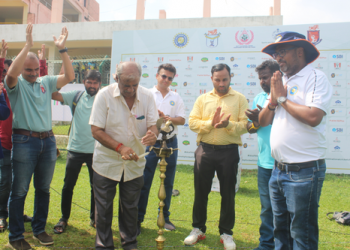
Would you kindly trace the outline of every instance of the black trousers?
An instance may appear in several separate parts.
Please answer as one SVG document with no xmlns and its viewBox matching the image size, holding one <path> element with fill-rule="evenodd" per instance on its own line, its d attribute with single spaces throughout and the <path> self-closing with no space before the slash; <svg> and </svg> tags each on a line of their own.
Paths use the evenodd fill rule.
<svg viewBox="0 0 350 250">
<path fill-rule="evenodd" d="M 204 233 L 206 230 L 208 196 L 211 190 L 212 182 L 216 170 L 220 183 L 221 205 L 219 227 L 220 234 L 225 233 L 231 235 L 233 234 L 232 229 L 234 227 L 235 219 L 235 189 L 239 159 L 238 146 L 233 148 L 216 150 L 214 149 L 200 144 L 195 152 L 194 179 L 195 198 L 193 208 L 193 221 L 192 226 L 200 229 Z"/>
<path fill-rule="evenodd" d="M 94 186 L 96 210 L 95 220 L 96 224 L 96 237 L 95 248 L 98 250 L 107 249 L 114 250 L 113 235 L 111 227 L 113 218 L 113 202 L 116 192 L 116 187 L 119 182 L 119 215 L 118 213 L 119 230 L 123 249 L 128 250 L 137 248 L 137 228 L 138 208 L 137 208 L 140 196 L 141 189 L 144 183 L 143 176 L 137 178 L 126 182 L 123 181 L 123 175 L 120 182 L 109 179 L 98 174 L 94 170 Z"/>
<path fill-rule="evenodd" d="M 87 153 L 79 153 L 71 151 L 68 151 L 67 154 L 66 173 L 65 171 L 64 185 L 62 190 L 61 207 L 62 216 L 61 219 L 67 222 L 70 216 L 71 210 L 73 191 L 77 181 L 83 163 L 86 163 L 89 172 L 91 192 L 90 201 L 90 219 L 94 220 L 95 206 L 93 188 L 93 175 L 92 164 L 93 154 L 91 153 L 85 154 Z"/>
</svg>

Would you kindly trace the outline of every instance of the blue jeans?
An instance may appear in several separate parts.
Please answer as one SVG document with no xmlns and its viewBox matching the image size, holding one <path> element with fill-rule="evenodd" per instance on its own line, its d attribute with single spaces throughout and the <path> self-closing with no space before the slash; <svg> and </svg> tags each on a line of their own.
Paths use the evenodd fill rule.
<svg viewBox="0 0 350 250">
<path fill-rule="evenodd" d="M 298 172 L 294 171 L 281 171 L 275 167 L 273 171 L 269 184 L 270 188 L 270 194 L 274 217 L 274 225 L 275 249 L 278 250 L 307 250 L 318 250 L 318 244 L 319 233 L 318 224 L 318 213 L 319 201 L 326 170 L 326 164 L 319 165 L 316 161 L 315 167 L 302 169 Z"/>
<path fill-rule="evenodd" d="M 274 242 L 273 231 L 274 228 L 273 223 L 273 215 L 270 197 L 269 188 L 269 182 L 272 173 L 272 169 L 268 169 L 258 166 L 258 187 L 261 205 L 261 211 L 260 215 L 261 221 L 260 230 L 259 228 L 260 236 L 259 240 L 260 242 L 258 249 L 265 250 L 273 250 L 275 246 Z"/>
<path fill-rule="evenodd" d="M 2 149 L 4 157 L 0 162 L 0 218 L 7 219 L 8 215 L 8 211 L 7 209 L 8 205 L 8 201 L 11 189 L 12 179 L 11 155 L 11 150 L 6 149 L 2 147 Z"/>
<path fill-rule="evenodd" d="M 33 234 L 37 235 L 45 231 L 45 227 L 48 215 L 50 194 L 50 184 L 53 176 L 56 160 L 56 142 L 54 136 L 43 139 L 17 134 L 13 134 L 12 137 L 13 144 L 12 153 L 13 175 L 12 191 L 10 195 L 9 210 L 9 231 L 10 229 L 9 240 L 12 241 L 18 240 L 24 238 L 23 234 L 25 230 L 23 218 L 24 203 L 29 187 L 32 176 L 34 174 L 33 182 L 35 190 L 34 207 L 34 213 L 32 223 Z"/>
<path fill-rule="evenodd" d="M 149 194 L 157 164 L 161 157 L 157 157 L 153 150 L 149 155 L 146 156 L 146 163 L 144 171 L 144 184 L 142 188 L 140 197 L 138 205 L 138 221 L 143 222 L 148 202 Z M 165 205 L 163 208 L 163 212 L 165 221 L 168 222 L 169 220 L 170 212 L 169 212 L 171 201 L 173 186 L 175 176 L 177 160 L 178 155 L 178 151 L 173 151 L 173 154 L 169 157 L 165 159 L 168 165 L 167 165 L 165 174 L 166 176 L 164 183 L 166 193 L 166 197 L 164 201 Z M 171 142 L 166 144 L 168 148 L 177 148 L 178 146 L 177 138 L 173 138 L 175 139 Z M 160 147 L 160 143 L 156 143 L 153 147 Z M 146 152 L 149 152 L 150 147 L 146 147 Z M 155 193 L 152 195 L 156 195 L 159 193 Z"/>
</svg>

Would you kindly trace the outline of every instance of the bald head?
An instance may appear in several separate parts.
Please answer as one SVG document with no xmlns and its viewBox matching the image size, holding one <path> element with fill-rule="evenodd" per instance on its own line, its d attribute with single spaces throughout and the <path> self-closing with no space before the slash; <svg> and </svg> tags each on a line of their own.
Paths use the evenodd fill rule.
<svg viewBox="0 0 350 250">
<path fill-rule="evenodd" d="M 34 83 L 39 76 L 40 68 L 39 64 L 39 60 L 35 53 L 31 52 L 29 52 L 24 62 L 22 73 L 23 78 L 27 81 L 31 83 Z"/>
</svg>

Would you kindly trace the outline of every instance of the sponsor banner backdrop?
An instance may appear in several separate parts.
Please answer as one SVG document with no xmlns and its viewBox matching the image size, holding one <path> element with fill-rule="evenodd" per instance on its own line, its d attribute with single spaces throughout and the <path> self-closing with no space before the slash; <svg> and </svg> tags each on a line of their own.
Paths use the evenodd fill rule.
<svg viewBox="0 0 350 250">
<path fill-rule="evenodd" d="M 334 24 L 320 24 L 255 27 L 240 27 L 152 30 L 124 31 L 117 31 L 113 33 L 112 57 L 112 65 L 115 65 L 121 61 L 135 61 L 141 63 L 142 71 L 140 85 L 151 89 L 156 83 L 155 76 L 159 65 L 163 63 L 171 63 L 177 68 L 177 73 L 170 88 L 181 95 L 185 105 L 186 122 L 184 126 L 179 126 L 179 162 L 192 164 L 194 160 L 194 153 L 197 147 L 196 142 L 196 134 L 189 129 L 188 118 L 195 101 L 199 96 L 212 90 L 213 86 L 210 78 L 212 66 L 219 63 L 226 63 L 231 68 L 231 87 L 245 95 L 251 108 L 255 96 L 262 91 L 255 68 L 265 60 L 273 58 L 259 51 L 274 40 L 277 33 L 285 31 L 295 31 L 301 33 L 320 50 L 320 57 L 312 63 L 314 67 L 324 72 L 333 87 L 333 95 L 330 108 L 325 118 L 327 122 L 327 135 L 328 145 L 326 158 L 327 162 L 327 171 L 334 173 L 350 173 L 350 147 L 345 146 L 350 139 L 350 107 L 350 35 L 339 36 L 339 30 L 345 30 L 349 27 L 350 23 L 336 23 Z M 258 144 L 256 135 L 244 134 L 242 138 L 242 144 L 241 163 L 243 168 L 256 168 L 258 153 Z M 115 67 L 112 66 L 110 70 L 114 71 Z M 112 75 L 111 71 L 111 82 L 113 82 Z"/>
</svg>

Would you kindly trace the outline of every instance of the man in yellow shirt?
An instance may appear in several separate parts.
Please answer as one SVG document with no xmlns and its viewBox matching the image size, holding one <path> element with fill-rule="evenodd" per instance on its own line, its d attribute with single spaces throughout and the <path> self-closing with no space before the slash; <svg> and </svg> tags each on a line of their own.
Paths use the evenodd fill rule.
<svg viewBox="0 0 350 250">
<path fill-rule="evenodd" d="M 187 245 L 191 245 L 201 240 L 205 239 L 208 195 L 211 190 L 212 180 L 216 170 L 220 185 L 220 193 L 222 197 L 221 203 L 220 220 L 219 224 L 220 240 L 226 250 L 235 250 L 236 246 L 232 237 L 232 230 L 235 220 L 235 190 L 236 180 L 239 158 L 238 146 L 242 144 L 240 136 L 247 132 L 246 127 L 248 120 L 244 112 L 249 108 L 248 103 L 244 95 L 234 90 L 230 86 L 231 74 L 229 66 L 225 64 L 217 64 L 212 67 L 211 72 L 214 89 L 208 93 L 200 96 L 196 101 L 189 117 L 189 125 L 191 130 L 198 134 L 197 139 L 198 148 L 195 152 L 194 177 L 195 196 L 193 208 L 193 229 L 189 236 L 183 241 Z"/>
</svg>

